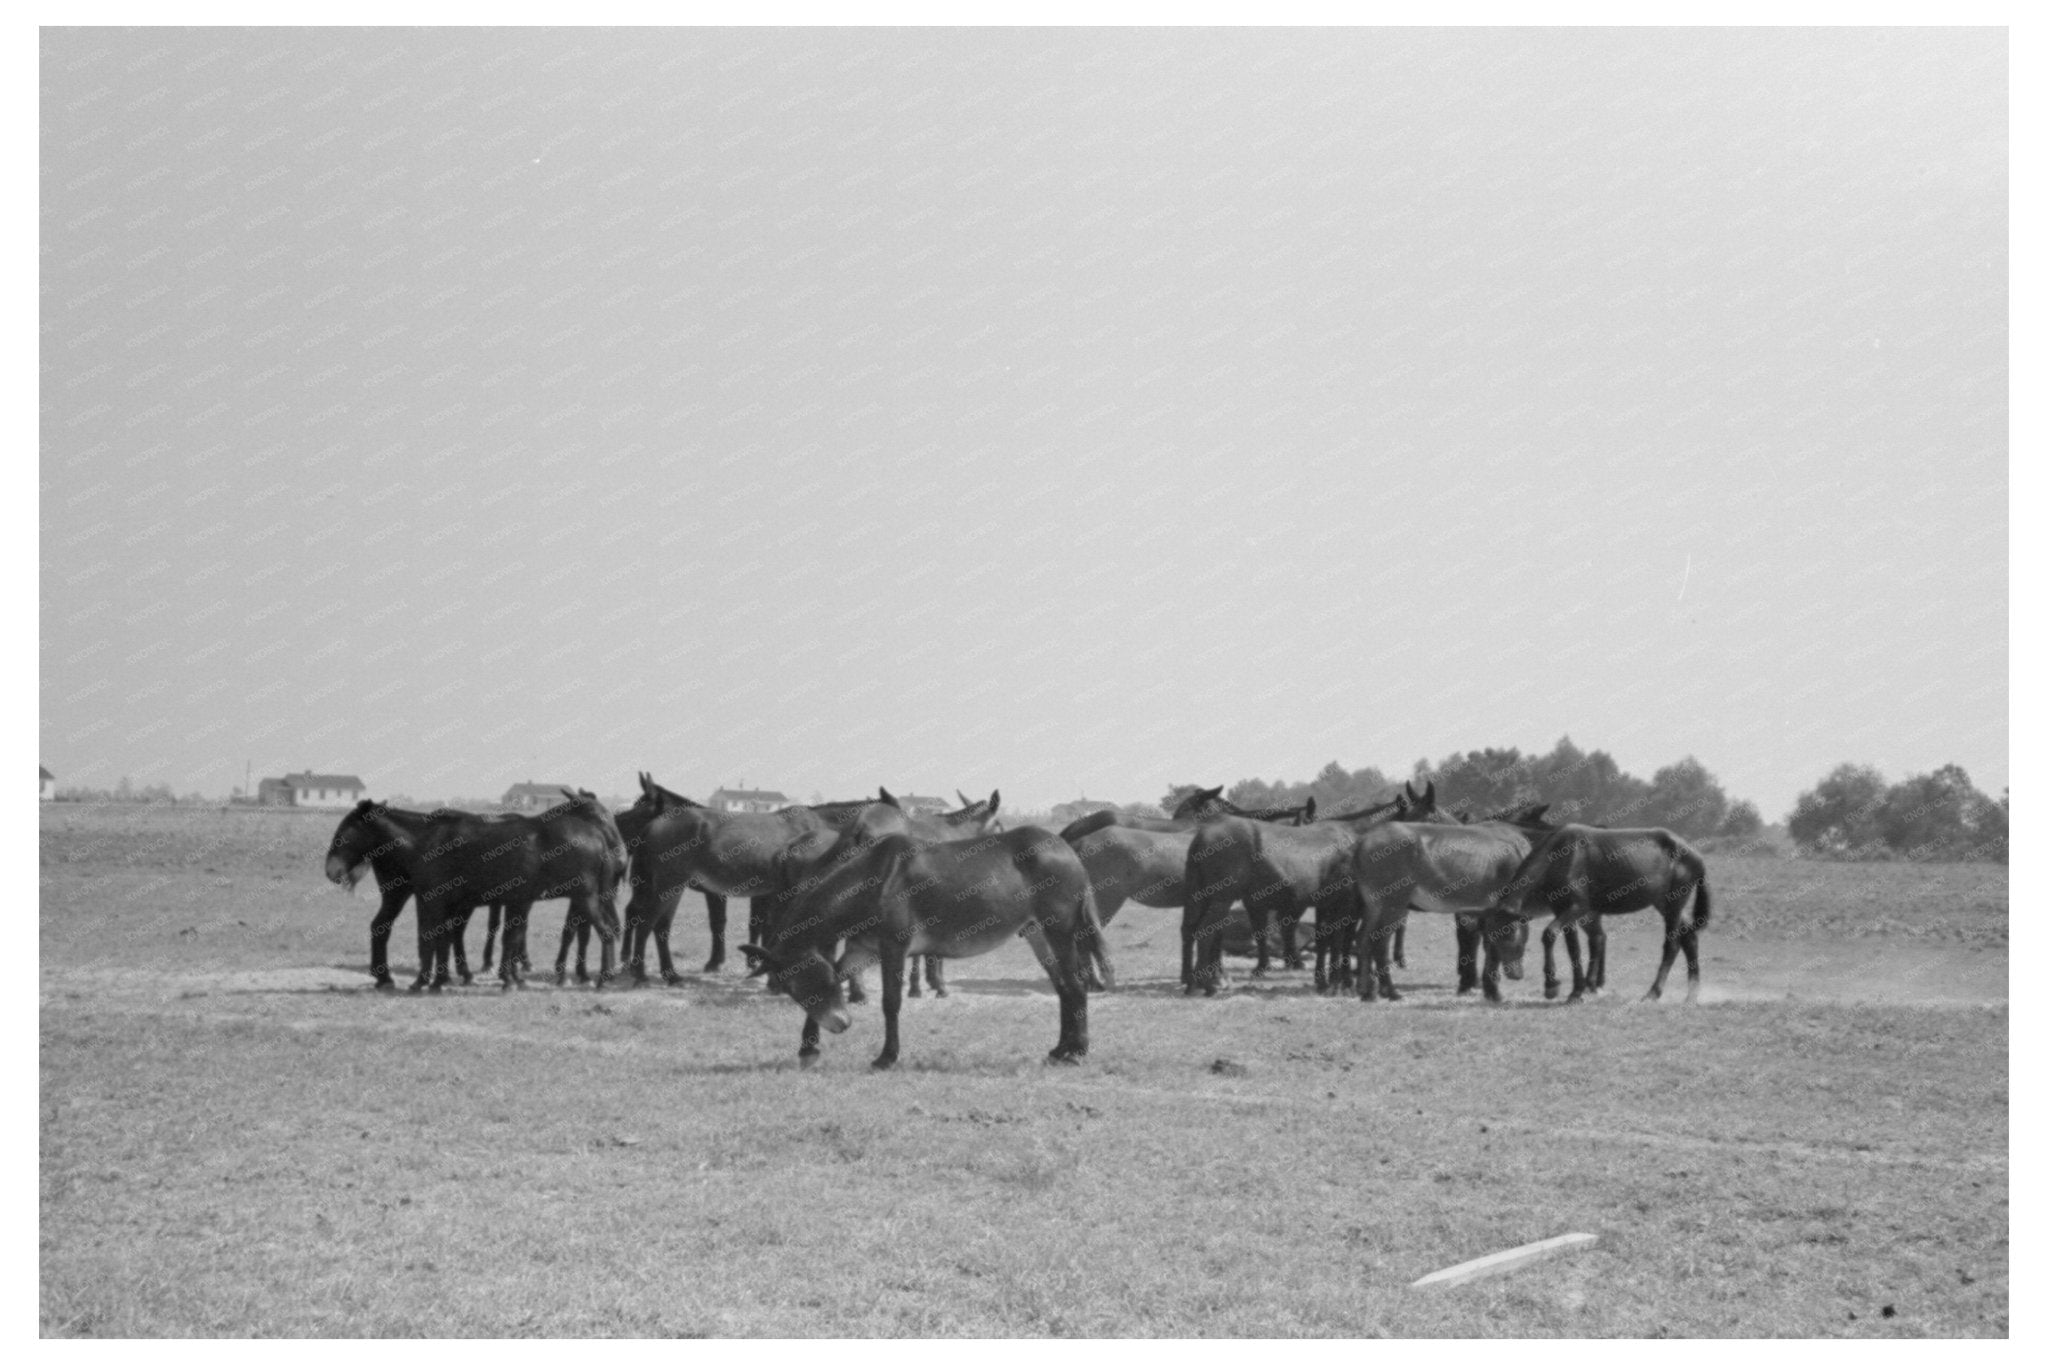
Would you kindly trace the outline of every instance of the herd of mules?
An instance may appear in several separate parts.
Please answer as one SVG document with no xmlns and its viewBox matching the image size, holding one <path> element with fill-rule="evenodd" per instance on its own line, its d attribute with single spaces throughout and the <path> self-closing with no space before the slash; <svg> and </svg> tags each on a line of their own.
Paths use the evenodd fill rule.
<svg viewBox="0 0 2048 1365">
<path fill-rule="evenodd" d="M 1391 1000 L 1410 912 L 1454 916 L 1459 990 L 1499 1001 L 1499 974 L 1520 980 L 1530 921 L 1543 913 L 1544 996 L 1562 991 L 1553 949 L 1562 934 L 1572 969 L 1572 1002 L 1605 985 L 1605 917 L 1654 907 L 1664 919 L 1663 956 L 1647 998 L 1659 998 L 1678 953 L 1686 955 L 1689 1002 L 1700 985 L 1696 931 L 1709 923 L 1710 901 L 1702 856 L 1670 831 L 1550 823 L 1541 804 L 1476 818 L 1438 811 L 1434 782 L 1357 811 L 1321 816 L 1312 800 L 1299 807 L 1241 810 L 1216 787 L 1195 791 L 1166 819 L 1099 810 L 1054 832 L 1002 826 L 999 792 L 936 816 L 905 811 L 885 787 L 878 797 L 750 813 L 717 812 L 640 774 L 640 798 L 615 816 L 589 792 L 563 788 L 564 802 L 532 816 L 409 811 L 363 800 L 340 821 L 325 859 L 328 879 L 353 890 L 368 868 L 382 895 L 371 929 L 371 969 L 378 989 L 395 990 L 386 955 L 391 926 L 409 898 L 415 902 L 420 966 L 412 990 L 436 990 L 470 975 L 463 939 L 472 912 L 489 909 L 483 970 L 490 970 L 494 939 L 502 987 L 524 986 L 527 916 L 535 901 L 567 899 L 555 980 L 565 982 L 572 940 L 581 982 L 591 933 L 600 939 L 599 987 L 620 969 L 645 984 L 647 942 L 654 941 L 662 981 L 678 984 L 669 933 L 685 890 L 704 896 L 713 944 L 704 972 L 724 966 L 729 898 L 749 900 L 746 956 L 753 974 L 804 1009 L 800 1062 L 818 1058 L 820 1030 L 844 1031 L 866 967 L 880 966 L 886 1039 L 874 1065 L 893 1066 L 899 1055 L 898 1017 L 905 984 L 944 995 L 943 960 L 984 954 L 1021 935 L 1029 942 L 1059 997 L 1060 1033 L 1050 1059 L 1073 1063 L 1088 1053 L 1087 994 L 1114 984 L 1103 929 L 1127 902 L 1181 910 L 1181 982 L 1184 992 L 1217 993 L 1232 906 L 1243 905 L 1257 977 L 1268 973 L 1276 943 L 1286 968 L 1302 968 L 1299 933 L 1313 910 L 1314 987 Z M 630 890 L 623 922 L 616 907 L 622 881 Z"/>
</svg>

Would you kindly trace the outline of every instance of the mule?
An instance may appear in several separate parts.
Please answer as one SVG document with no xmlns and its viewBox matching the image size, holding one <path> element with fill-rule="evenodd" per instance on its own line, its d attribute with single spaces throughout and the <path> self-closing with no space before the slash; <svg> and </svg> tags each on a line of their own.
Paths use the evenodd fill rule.
<svg viewBox="0 0 2048 1365">
<path fill-rule="evenodd" d="M 1128 900 L 1154 908 L 1178 908 L 1186 906 L 1186 856 L 1197 821 L 1153 821 L 1106 810 L 1082 817 L 1061 830 L 1061 838 L 1076 850 L 1088 872 L 1102 923 L 1109 925 Z M 1243 818 L 1298 825 L 1314 817 L 1313 798 L 1305 806 L 1242 811 Z"/>
<path fill-rule="evenodd" d="M 931 816 L 906 813 L 912 832 L 921 837 L 949 840 L 970 837 L 982 833 L 1001 833 L 1006 828 L 996 816 L 1001 803 L 999 789 L 991 792 L 989 797 L 978 801 L 970 800 L 956 788 L 956 795 L 962 802 L 960 809 Z M 922 997 L 920 974 L 936 998 L 948 995 L 944 982 L 942 956 L 912 955 L 908 962 L 908 994 L 913 997 Z M 881 788 L 882 795 L 887 796 L 887 788 Z"/>
<path fill-rule="evenodd" d="M 1060 1002 L 1060 1033 L 1049 1062 L 1078 1063 L 1089 1051 L 1084 963 L 1092 963 L 1107 984 L 1114 977 L 1086 870 L 1070 846 L 1048 831 L 1030 827 L 951 842 L 923 842 L 899 833 L 862 844 L 850 837 L 789 897 L 770 943 L 741 949 L 774 991 L 787 995 L 805 1010 L 798 1063 L 815 1065 L 821 1027 L 840 1034 L 850 1025 L 843 987 L 863 966 L 881 962 L 885 1040 L 872 1066 L 889 1069 L 900 1057 L 899 1021 L 905 964 L 911 954 L 963 958 L 994 950 L 1021 933 L 1028 939 Z M 843 942 L 836 963 L 827 953 Z"/>
<path fill-rule="evenodd" d="M 365 800 L 343 817 L 330 842 L 325 861 L 326 877 L 353 892 L 366 866 L 373 873 L 380 892 L 380 906 L 371 923 L 371 972 L 376 990 L 396 990 L 388 965 L 388 938 L 394 922 L 414 892 L 419 841 L 431 823 L 442 820 L 471 820 L 485 818 L 454 810 L 423 812 L 381 806 L 386 818 L 374 827 L 361 818 L 375 803 Z M 421 968 L 411 989 L 418 991 L 431 983 L 433 950 L 425 921 L 416 914 Z M 459 927 L 451 939 L 456 968 L 464 985 L 472 981 Z M 483 969 L 489 971 L 491 946 L 487 936 Z M 502 902 L 490 906 L 493 931 Z"/>
<path fill-rule="evenodd" d="M 1683 950 L 1688 968 L 1687 1003 L 1697 1000 L 1700 977 L 1696 933 L 1708 926 L 1712 908 L 1703 856 L 1682 838 L 1665 829 L 1607 829 L 1567 824 L 1539 840 L 1512 876 L 1498 904 L 1483 919 L 1486 953 L 1483 984 L 1487 1000 L 1499 1000 L 1498 970 L 1510 963 L 1518 966 L 1526 943 L 1526 922 L 1540 912 L 1553 915 L 1552 930 L 1586 924 L 1590 941 L 1600 918 L 1654 907 L 1664 920 L 1665 934 L 1659 969 L 1644 999 L 1659 1000 L 1677 954 Z M 1573 970 L 1573 988 L 1568 1003 L 1581 1000 L 1590 987 L 1574 938 L 1566 937 Z M 1598 945 L 1600 980 L 1604 980 L 1604 927 Z M 1546 974 L 1554 977 L 1548 949 L 1553 935 L 1546 929 Z M 1519 943 L 1511 934 L 1516 921 L 1525 926 Z M 1555 996 L 1555 979 L 1546 982 L 1546 994 Z"/>
<path fill-rule="evenodd" d="M 776 898 L 829 851 L 841 833 L 856 831 L 863 839 L 910 829 L 908 819 L 885 790 L 883 800 L 833 802 L 766 813 L 716 811 L 658 785 L 643 771 L 640 797 L 618 817 L 618 825 L 632 852 L 626 922 L 630 927 L 629 966 L 636 982 L 645 981 L 645 945 L 652 936 L 658 948 L 663 980 L 673 985 L 683 980 L 674 970 L 667 943 L 676 910 L 686 888 L 702 891 L 712 914 L 713 951 L 703 970 L 713 972 L 723 966 L 725 898 L 742 897 L 750 900 L 749 941 L 759 944 L 776 918 Z"/>
<path fill-rule="evenodd" d="M 1349 852 L 1365 829 L 1389 819 L 1424 819 L 1436 816 L 1433 783 L 1425 795 L 1406 790 L 1396 799 L 1311 824 L 1291 828 L 1243 819 L 1217 805 L 1220 788 L 1200 790 L 1183 803 L 1183 809 L 1200 817 L 1185 859 L 1186 904 L 1182 916 L 1182 983 L 1184 993 L 1216 994 L 1222 975 L 1221 933 L 1230 904 L 1243 900 L 1258 949 L 1254 978 L 1266 975 L 1270 965 L 1267 936 L 1268 916 L 1278 909 L 1283 944 L 1290 948 L 1293 928 L 1310 908 L 1316 909 L 1316 990 L 1329 988 L 1328 964 L 1355 913 Z"/>
<path fill-rule="evenodd" d="M 1477 928 L 1477 917 L 1496 905 L 1535 841 L 1556 828 L 1542 820 L 1547 807 L 1534 807 L 1511 819 L 1494 817 L 1475 823 L 1386 823 L 1363 834 L 1352 851 L 1352 873 L 1358 897 L 1358 995 L 1364 1001 L 1401 998 L 1393 985 L 1389 959 L 1391 942 L 1411 911 L 1451 914 L 1459 920 L 1460 993 L 1470 989 L 1467 935 Z"/>
<path fill-rule="evenodd" d="M 613 942 L 618 934 L 615 901 L 617 883 L 625 870 L 625 846 L 607 811 L 592 797 L 564 790 L 569 800 L 537 815 L 479 816 L 441 811 L 425 818 L 365 799 L 344 817 L 330 845 L 325 871 L 330 881 L 353 885 L 377 849 L 396 861 L 415 897 L 420 934 L 421 972 L 413 987 L 438 990 L 449 983 L 448 957 L 471 913 L 479 906 L 502 905 L 505 926 L 499 954 L 499 977 L 506 990 L 520 984 L 526 915 L 533 901 L 568 897 L 572 914 L 592 918 L 604 943 L 599 984 L 611 973 Z M 391 988 L 377 928 L 373 923 L 372 973 L 380 989 Z M 389 917 L 379 912 L 388 935 Z"/>
</svg>

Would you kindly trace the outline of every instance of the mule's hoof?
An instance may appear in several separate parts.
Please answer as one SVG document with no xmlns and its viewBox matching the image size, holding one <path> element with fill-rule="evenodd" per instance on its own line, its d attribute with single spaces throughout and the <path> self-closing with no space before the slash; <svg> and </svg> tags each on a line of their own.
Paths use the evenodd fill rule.
<svg viewBox="0 0 2048 1365">
<path fill-rule="evenodd" d="M 798 1058 L 800 1070 L 808 1070 L 814 1068 L 819 1063 L 820 1055 L 816 1050 L 806 1051 L 800 1051 Z"/>
<path fill-rule="evenodd" d="M 397 989 L 395 982 L 386 976 L 385 978 L 378 978 L 373 981 L 373 989 L 379 992 L 390 993 L 395 993 Z"/>
<path fill-rule="evenodd" d="M 722 969 L 723 961 L 715 958 L 706 963 L 700 970 L 700 974 L 717 974 Z"/>
<path fill-rule="evenodd" d="M 1544 998 L 1547 1000 L 1555 999 L 1560 994 L 1561 986 L 1557 983 L 1546 983 L 1544 987 Z M 1576 995 L 1572 998 L 1577 999 Z"/>
<path fill-rule="evenodd" d="M 897 1062 L 897 1056 L 885 1053 L 876 1057 L 871 1063 L 871 1070 L 884 1071 L 894 1068 Z"/>
<path fill-rule="evenodd" d="M 662 979 L 665 986 L 683 986 L 687 984 L 687 978 L 677 972 L 664 972 Z"/>
<path fill-rule="evenodd" d="M 1080 1064 L 1086 1053 L 1063 1047 L 1057 1047 L 1048 1053 L 1047 1060 L 1048 1064 L 1070 1066 Z"/>
<path fill-rule="evenodd" d="M 427 983 L 423 981 L 415 981 L 409 985 L 407 989 L 408 993 L 422 993 L 426 988 Z"/>
<path fill-rule="evenodd" d="M 932 994 L 937 998 L 947 998 L 948 992 L 944 987 L 935 987 Z"/>
</svg>

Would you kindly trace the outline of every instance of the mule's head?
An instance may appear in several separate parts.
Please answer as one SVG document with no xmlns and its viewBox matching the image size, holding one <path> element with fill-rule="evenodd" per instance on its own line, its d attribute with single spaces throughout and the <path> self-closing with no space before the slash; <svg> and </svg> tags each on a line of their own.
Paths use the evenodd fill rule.
<svg viewBox="0 0 2048 1365">
<path fill-rule="evenodd" d="M 1449 817 L 1438 810 L 1436 789 L 1432 778 L 1422 792 L 1416 792 L 1410 782 L 1404 782 L 1403 791 L 1397 795 L 1397 809 L 1392 817 L 1393 821 L 1413 823 L 1444 823 L 1449 821 Z"/>
<path fill-rule="evenodd" d="M 1483 913 L 1480 924 L 1483 950 L 1499 962 L 1502 972 L 1510 981 L 1523 980 L 1525 955 L 1529 934 L 1528 920 L 1495 907 Z"/>
<path fill-rule="evenodd" d="M 1196 819 L 1219 808 L 1224 787 L 1219 786 L 1208 789 L 1198 789 L 1182 800 L 1170 814 L 1172 819 Z"/>
<path fill-rule="evenodd" d="M 353 890 L 363 875 L 373 853 L 388 841 L 388 836 L 376 825 L 376 816 L 385 809 L 385 804 L 364 799 L 343 817 L 332 838 L 325 860 L 325 875 L 330 882 Z"/>
<path fill-rule="evenodd" d="M 984 801 L 969 801 L 964 799 L 960 809 L 942 814 L 939 818 L 947 825 L 964 831 L 987 832 L 1000 832 L 1004 826 L 995 818 L 1000 805 L 1000 793 L 998 788 Z"/>
<path fill-rule="evenodd" d="M 806 1012 L 807 1016 L 831 1033 L 842 1033 L 852 1024 L 845 997 L 845 984 L 831 963 L 815 946 L 791 953 L 781 953 L 749 943 L 740 947 L 750 964 L 749 977 L 765 977 L 768 991 L 788 996 Z"/>
</svg>

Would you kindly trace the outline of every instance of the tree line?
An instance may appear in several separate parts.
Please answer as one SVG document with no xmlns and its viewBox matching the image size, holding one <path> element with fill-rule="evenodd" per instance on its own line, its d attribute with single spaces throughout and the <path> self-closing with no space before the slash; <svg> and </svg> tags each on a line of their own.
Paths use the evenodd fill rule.
<svg viewBox="0 0 2048 1365">
<path fill-rule="evenodd" d="M 1466 811 L 1475 818 L 1534 802 L 1548 802 L 1550 819 L 1591 824 L 1662 826 L 1687 837 L 1755 835 L 1764 823 L 1753 802 L 1729 799 L 1716 777 L 1691 755 L 1656 771 L 1647 781 L 1622 770 L 1612 756 L 1601 750 L 1583 751 L 1565 736 L 1546 754 L 1525 754 L 1516 748 L 1488 748 L 1453 754 L 1437 762 L 1419 760 L 1404 778 L 1391 778 L 1372 766 L 1349 771 L 1333 760 L 1308 782 L 1242 780 L 1227 790 L 1228 799 L 1244 807 L 1299 805 L 1313 795 L 1321 813 L 1350 811 L 1390 799 L 1404 779 L 1419 787 L 1434 781 L 1440 808 Z M 1196 787 L 1185 783 L 1171 788 L 1164 799 L 1167 810 Z"/>
<path fill-rule="evenodd" d="M 1756 837 L 1765 823 L 1752 801 L 1729 798 L 1718 779 L 1692 755 L 1656 770 L 1647 780 L 1624 771 L 1602 750 L 1583 751 L 1567 735 L 1547 753 L 1523 753 L 1515 748 L 1485 748 L 1417 762 L 1405 778 L 1419 787 L 1434 780 L 1440 807 L 1480 817 L 1536 801 L 1550 802 L 1550 819 L 1600 825 L 1663 827 L 1690 839 Z M 2009 790 L 1996 800 L 1976 788 L 1962 768 L 1953 764 L 1889 784 L 1875 768 L 1844 763 L 1798 799 L 1786 831 L 1802 852 L 1819 857 L 2006 861 L 2008 848 Z M 1370 766 L 1348 771 L 1333 760 L 1309 781 L 1243 779 L 1227 789 L 1227 798 L 1246 808 L 1297 806 L 1313 796 L 1323 814 L 1355 810 L 1390 799 L 1402 781 Z M 1198 785 L 1172 785 L 1157 806 L 1126 806 L 1136 812 L 1170 811 Z M 1077 814 L 1110 802 L 1069 803 Z"/>
<path fill-rule="evenodd" d="M 1946 861 L 2007 861 L 2009 846 L 2009 787 L 1995 800 L 1975 787 L 1965 770 L 1954 763 L 1889 784 L 1875 767 L 1843 763 L 1798 799 L 1786 829 L 1801 848 L 1821 856 L 1860 859 L 1906 858 Z"/>
</svg>

